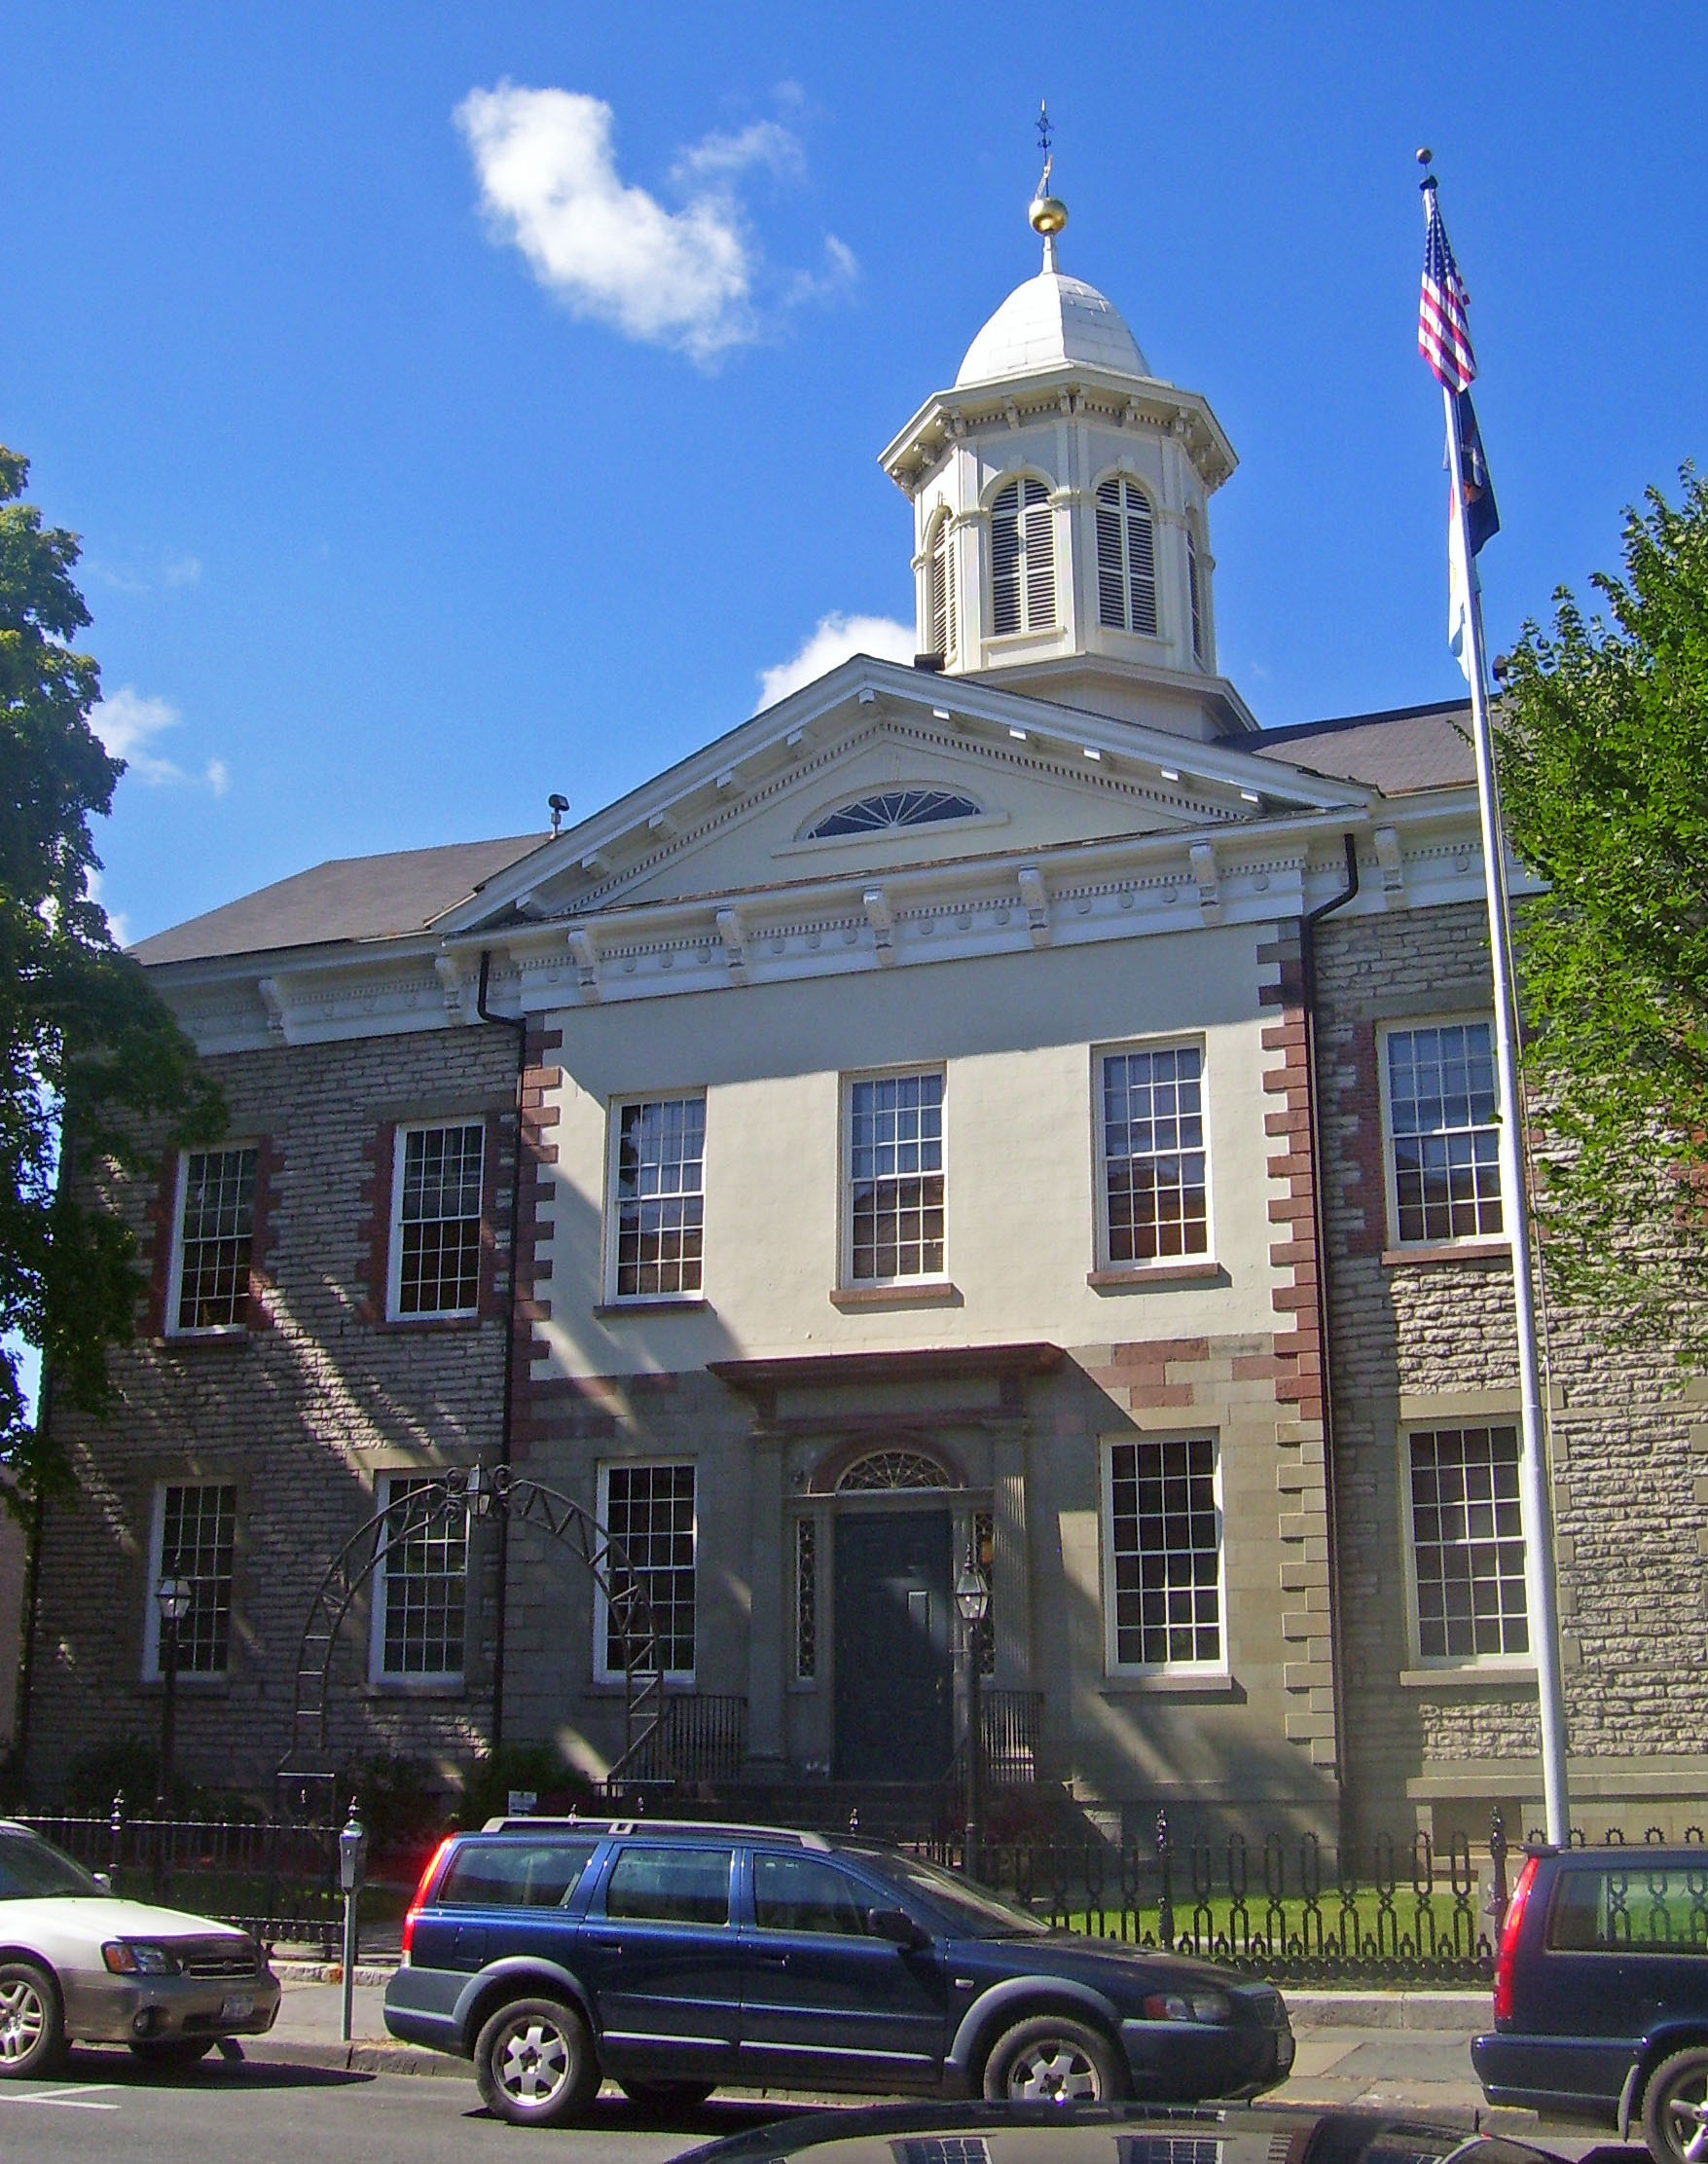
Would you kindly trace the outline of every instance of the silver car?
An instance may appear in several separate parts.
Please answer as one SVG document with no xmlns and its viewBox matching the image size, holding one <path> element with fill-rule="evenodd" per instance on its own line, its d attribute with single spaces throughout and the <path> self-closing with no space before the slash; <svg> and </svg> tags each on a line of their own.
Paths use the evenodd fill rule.
<svg viewBox="0 0 1708 2164">
<path fill-rule="evenodd" d="M 127 2043 L 136 2055 L 163 2070 L 194 2064 L 223 2038 L 265 2033 L 276 2018 L 281 1987 L 250 1934 L 207 1919 L 121 1897 L 48 1842 L 17 1822 L 0 1820 L 0 2077 L 35 2077 L 52 2071 L 73 2041 Z"/>
</svg>

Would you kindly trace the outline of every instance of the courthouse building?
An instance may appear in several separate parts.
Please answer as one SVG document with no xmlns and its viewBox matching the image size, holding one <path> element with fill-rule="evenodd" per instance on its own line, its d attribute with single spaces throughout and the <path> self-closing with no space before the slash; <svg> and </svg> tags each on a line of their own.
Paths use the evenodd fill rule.
<svg viewBox="0 0 1708 2164">
<path fill-rule="evenodd" d="M 49 1793 L 78 1759 L 158 1719 L 160 1576 L 193 1578 L 179 1686 L 180 1766 L 200 1780 L 266 1790 L 288 1750 L 304 1624 L 326 1566 L 364 1522 L 444 1469 L 498 1465 L 573 1500 L 617 1537 L 645 1583 L 686 1777 L 712 1738 L 724 1804 L 937 1780 L 965 1730 L 952 1584 L 970 1552 L 992 1583 L 985 1701 L 1005 1772 L 1107 1826 L 1139 1830 L 1158 1807 L 1332 1828 L 1475 1825 L 1498 1801 L 1534 1823 L 1542 1791 L 1517 1497 L 1517 1387 L 1474 789 L 1462 715 L 1437 706 L 1265 732 L 1218 668 L 1211 502 L 1236 458 L 1206 398 L 1157 376 L 1114 305 L 1055 264 L 1008 297 L 882 456 L 910 512 L 920 661 L 852 659 L 563 832 L 324 864 L 146 941 L 138 951 L 227 1092 L 231 1135 L 121 1198 L 150 1245 L 153 1301 L 106 1425 L 65 1421 L 82 1492 L 46 1513 L 34 1623 L 28 1778 Z M 1705 1810 L 1702 1427 L 1665 1360 L 1607 1354 L 1593 1319 L 1550 1312 L 1552 1436 L 1574 1804 L 1584 1824 L 1681 1827 Z M 533 1527 L 450 1518 L 397 1548 L 359 1595 L 332 1669 L 331 1750 L 413 1752 L 454 1778 L 490 1740 L 549 1740 L 597 1776 L 625 1749 L 624 1636 L 594 1577 Z"/>
</svg>

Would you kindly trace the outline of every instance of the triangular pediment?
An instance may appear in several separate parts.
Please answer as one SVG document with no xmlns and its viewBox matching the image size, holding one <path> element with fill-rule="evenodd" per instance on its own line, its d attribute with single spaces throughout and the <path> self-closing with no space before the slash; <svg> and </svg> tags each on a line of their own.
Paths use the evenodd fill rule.
<svg viewBox="0 0 1708 2164">
<path fill-rule="evenodd" d="M 1364 803 L 1368 790 L 1298 772 L 1224 744 L 1209 744 L 998 689 L 856 657 L 560 837 L 452 914 L 440 929 L 450 935 L 503 922 L 573 919 L 609 906 L 653 903 L 1031 851 L 1131 834 L 1197 831 L 1284 813 Z M 931 810 L 952 815 L 920 819 L 923 798 Z"/>
</svg>

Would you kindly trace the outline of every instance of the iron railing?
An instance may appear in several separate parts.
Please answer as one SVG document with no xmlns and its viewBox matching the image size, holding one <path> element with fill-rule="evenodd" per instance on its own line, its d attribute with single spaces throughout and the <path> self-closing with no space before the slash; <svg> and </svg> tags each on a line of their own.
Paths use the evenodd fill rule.
<svg viewBox="0 0 1708 2164">
<path fill-rule="evenodd" d="M 17 1820 L 39 1833 L 91 1871 L 105 1874 L 118 1893 L 175 1896 L 202 1912 L 249 1930 L 264 1941 L 318 1945 L 330 1959 L 342 1932 L 342 1901 L 338 1881 L 338 1825 L 285 1820 L 194 1820 L 129 1814 L 120 1791 L 107 1814 L 19 1813 Z"/>
<path fill-rule="evenodd" d="M 660 1718 L 613 1767 L 606 1782 L 607 1794 L 618 1795 L 665 1784 L 701 1785 L 737 1780 L 745 1757 L 747 1701 L 744 1695 L 689 1692 L 668 1696 Z"/>
</svg>

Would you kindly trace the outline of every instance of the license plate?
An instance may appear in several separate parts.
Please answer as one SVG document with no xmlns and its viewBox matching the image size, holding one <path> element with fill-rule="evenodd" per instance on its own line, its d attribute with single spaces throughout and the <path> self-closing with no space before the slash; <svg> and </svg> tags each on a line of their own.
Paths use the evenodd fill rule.
<svg viewBox="0 0 1708 2164">
<path fill-rule="evenodd" d="M 230 1995 L 223 1999 L 220 2015 L 221 2022 L 230 2023 L 246 2020 L 252 2016 L 254 2009 L 254 2000 L 252 1995 Z"/>
</svg>

